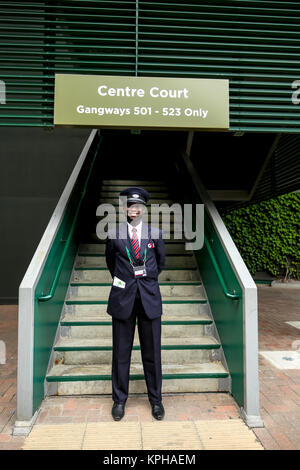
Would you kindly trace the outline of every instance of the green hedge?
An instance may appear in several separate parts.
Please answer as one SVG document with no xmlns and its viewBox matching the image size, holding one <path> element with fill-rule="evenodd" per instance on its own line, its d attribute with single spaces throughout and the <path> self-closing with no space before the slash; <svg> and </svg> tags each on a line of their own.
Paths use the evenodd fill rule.
<svg viewBox="0 0 300 470">
<path fill-rule="evenodd" d="M 222 217 L 248 268 L 252 275 L 260 271 L 265 271 L 274 276 L 282 275 L 289 268 L 288 273 L 289 277 L 300 278 L 300 193 L 292 193 L 284 195 L 246 207 L 233 210 L 227 214 L 223 214 Z"/>
</svg>

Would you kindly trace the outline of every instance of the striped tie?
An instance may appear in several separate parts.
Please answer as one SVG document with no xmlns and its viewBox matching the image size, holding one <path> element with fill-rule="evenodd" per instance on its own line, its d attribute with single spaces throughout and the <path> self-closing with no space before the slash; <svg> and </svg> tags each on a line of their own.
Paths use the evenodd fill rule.
<svg viewBox="0 0 300 470">
<path fill-rule="evenodd" d="M 132 228 L 133 235 L 131 240 L 132 246 L 137 260 L 139 258 L 140 254 L 140 250 L 139 241 L 137 235 L 137 230 L 136 228 Z"/>
</svg>

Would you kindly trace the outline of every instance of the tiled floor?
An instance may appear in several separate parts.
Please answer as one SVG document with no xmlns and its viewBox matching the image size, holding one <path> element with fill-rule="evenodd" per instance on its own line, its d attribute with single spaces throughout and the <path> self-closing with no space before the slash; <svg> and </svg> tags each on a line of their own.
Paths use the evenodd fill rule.
<svg viewBox="0 0 300 470">
<path fill-rule="evenodd" d="M 265 449 L 300 449 L 300 370 L 279 370 L 259 354 L 260 394 L 261 415 L 266 427 L 253 430 Z M 259 347 L 261 351 L 291 350 L 294 342 L 300 339 L 300 331 L 286 321 L 300 321 L 300 289 L 276 289 L 266 286 L 258 286 L 259 312 Z M 0 306 L 0 339 L 6 343 L 6 364 L 0 366 L 0 449 L 20 449 L 24 441 L 23 437 L 11 436 L 16 414 L 17 337 L 17 306 Z M 163 397 L 166 414 L 164 422 L 197 421 L 239 419 L 237 406 L 231 396 L 223 393 L 204 393 Z M 113 421 L 111 415 L 112 397 L 47 397 L 41 405 L 36 424 L 43 424 L 109 422 Z M 126 414 L 122 421 L 141 423 L 154 422 L 147 396 L 129 397 L 126 408 Z"/>
<path fill-rule="evenodd" d="M 241 450 L 265 450 L 253 432 L 245 424 L 241 419 L 218 420 L 193 420 L 150 422 L 145 421 L 135 422 L 121 421 L 120 423 L 99 421 L 93 422 L 70 423 L 66 424 L 35 425 L 23 445 L 23 450 L 138 450 Z"/>
</svg>

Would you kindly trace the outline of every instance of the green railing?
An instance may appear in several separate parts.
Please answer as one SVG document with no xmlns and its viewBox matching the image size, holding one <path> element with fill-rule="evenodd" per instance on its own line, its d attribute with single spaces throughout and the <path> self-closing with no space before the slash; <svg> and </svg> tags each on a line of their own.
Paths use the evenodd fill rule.
<svg viewBox="0 0 300 470">
<path fill-rule="evenodd" d="M 211 259 L 214 268 L 225 296 L 230 299 L 236 300 L 240 299 L 240 295 L 233 292 L 234 293 L 229 292 L 226 286 L 226 284 L 219 266 L 211 246 L 206 236 L 204 236 L 205 245 Z"/>
<path fill-rule="evenodd" d="M 215 323 L 222 345 L 227 364 L 231 378 L 231 390 L 232 394 L 239 405 L 243 407 L 244 401 L 244 352 L 243 329 L 243 295 L 241 287 L 226 255 L 220 240 L 206 212 L 204 219 L 205 243 L 201 250 L 195 251 L 195 255 L 201 277 L 209 302 Z M 230 288 L 230 293 L 227 288 L 226 283 Z M 198 203 L 203 202 L 198 198 Z M 214 247 L 212 252 L 211 244 Z"/>
</svg>

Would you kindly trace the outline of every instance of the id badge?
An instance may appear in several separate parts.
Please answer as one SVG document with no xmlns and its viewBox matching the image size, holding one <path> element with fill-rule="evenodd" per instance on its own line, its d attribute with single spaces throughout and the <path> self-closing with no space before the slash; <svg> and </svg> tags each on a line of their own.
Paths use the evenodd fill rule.
<svg viewBox="0 0 300 470">
<path fill-rule="evenodd" d="M 141 265 L 143 266 L 133 266 L 133 268 L 134 274 L 136 278 L 143 277 L 147 276 L 146 269 L 145 265 Z"/>
<path fill-rule="evenodd" d="M 113 286 L 115 286 L 121 288 L 125 288 L 126 284 L 126 283 L 115 276 L 114 275 L 113 282 Z"/>
</svg>

